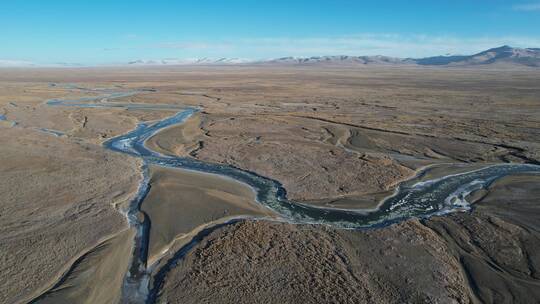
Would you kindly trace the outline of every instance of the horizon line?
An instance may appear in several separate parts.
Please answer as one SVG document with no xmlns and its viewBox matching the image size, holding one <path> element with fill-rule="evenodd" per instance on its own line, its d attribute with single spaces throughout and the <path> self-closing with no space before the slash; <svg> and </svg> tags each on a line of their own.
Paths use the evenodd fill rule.
<svg viewBox="0 0 540 304">
<path fill-rule="evenodd" d="M 135 66 L 136 61 L 148 66 L 153 64 L 151 62 L 156 61 L 156 66 L 163 65 L 168 65 L 160 62 L 169 61 L 179 61 L 175 64 L 169 64 L 170 66 L 175 65 L 205 65 L 204 61 L 208 60 L 213 62 L 206 62 L 206 65 L 220 65 L 218 61 L 222 60 L 221 65 L 239 65 L 246 64 L 263 63 L 275 60 L 284 59 L 308 59 L 326 57 L 338 57 L 343 56 L 360 58 L 361 57 L 373 57 L 390 58 L 402 60 L 415 60 L 438 57 L 470 56 L 494 49 L 505 48 L 535 50 L 539 48 L 535 47 L 513 47 L 507 44 L 493 47 L 481 51 L 467 54 L 465 53 L 458 53 L 454 54 L 448 53 L 440 55 L 424 56 L 420 57 L 394 56 L 382 55 L 384 54 L 368 55 L 333 54 L 306 56 L 283 56 L 260 58 L 255 58 L 216 56 L 208 56 L 181 58 L 182 57 L 173 57 L 146 59 L 141 58 L 135 59 L 127 59 L 121 62 L 116 61 L 106 62 L 101 62 L 89 64 L 73 62 L 63 62 L 43 63 L 24 60 L 10 59 L 0 58 L 0 68 L 7 68 L 31 67 L 42 68 L 74 68 L 97 67 L 108 67 Z M 228 62 L 224 60 L 236 60 L 239 62 Z"/>
</svg>

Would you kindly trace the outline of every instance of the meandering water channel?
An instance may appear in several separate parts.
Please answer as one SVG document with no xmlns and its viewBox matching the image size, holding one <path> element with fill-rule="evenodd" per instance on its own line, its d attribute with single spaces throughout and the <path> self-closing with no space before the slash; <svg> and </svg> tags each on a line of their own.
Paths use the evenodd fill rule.
<svg viewBox="0 0 540 304">
<path fill-rule="evenodd" d="M 125 280 L 123 296 L 126 301 L 143 303 L 148 301 L 150 274 L 146 264 L 147 252 L 148 228 L 144 219 L 139 212 L 139 208 L 149 189 L 147 169 L 148 164 L 217 174 L 229 177 L 248 185 L 255 190 L 258 202 L 274 211 L 285 220 L 295 223 L 324 224 L 340 228 L 363 228 L 382 227 L 414 217 L 423 218 L 458 211 L 465 211 L 471 208 L 466 198 L 469 193 L 489 186 L 493 181 L 507 175 L 522 173 L 540 173 L 540 166 L 529 164 L 503 164 L 491 165 L 471 171 L 442 177 L 413 184 L 406 182 L 400 184 L 394 195 L 385 199 L 376 210 L 366 211 L 333 209 L 316 207 L 289 201 L 285 190 L 279 182 L 248 171 L 225 165 L 204 162 L 192 158 L 163 155 L 149 149 L 145 144 L 146 140 L 165 128 L 182 123 L 199 110 L 173 105 L 163 105 L 120 103 L 109 102 L 113 99 L 130 96 L 141 92 L 133 91 L 120 93 L 101 91 L 103 95 L 69 100 L 56 99 L 47 101 L 48 106 L 72 106 L 92 108 L 103 107 L 117 107 L 131 109 L 143 109 L 152 110 L 156 109 L 179 110 L 177 114 L 154 123 L 140 123 L 135 130 L 106 141 L 103 145 L 108 149 L 142 159 L 144 177 L 137 194 L 126 213 L 129 223 L 138 230 L 131 266 Z"/>
</svg>

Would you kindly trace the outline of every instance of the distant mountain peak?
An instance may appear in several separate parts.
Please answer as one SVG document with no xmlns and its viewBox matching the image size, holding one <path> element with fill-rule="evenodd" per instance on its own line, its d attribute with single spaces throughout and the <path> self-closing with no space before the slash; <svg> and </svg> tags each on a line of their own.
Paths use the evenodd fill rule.
<svg viewBox="0 0 540 304">
<path fill-rule="evenodd" d="M 422 65 L 436 65 L 459 66 L 490 65 L 494 64 L 501 65 L 517 65 L 533 67 L 540 67 L 540 50 L 533 48 L 514 48 L 505 44 L 504 46 L 493 48 L 471 55 L 445 56 L 439 56 L 416 59 L 416 63 Z"/>
<path fill-rule="evenodd" d="M 513 49 L 514 48 L 508 45 L 503 45 L 503 46 L 492 48 L 486 51 L 509 51 Z"/>
</svg>

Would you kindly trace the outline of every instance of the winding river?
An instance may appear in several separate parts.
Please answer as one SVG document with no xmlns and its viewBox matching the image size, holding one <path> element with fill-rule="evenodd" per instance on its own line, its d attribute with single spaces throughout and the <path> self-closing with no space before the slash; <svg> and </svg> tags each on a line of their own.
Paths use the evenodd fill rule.
<svg viewBox="0 0 540 304">
<path fill-rule="evenodd" d="M 103 144 L 107 149 L 143 159 L 143 180 L 140 185 L 137 195 L 126 212 L 129 223 L 138 230 L 131 266 L 125 278 L 123 297 L 126 302 L 146 303 L 152 297 L 149 293 L 150 269 L 146 266 L 148 230 L 145 219 L 140 215 L 139 208 L 149 189 L 147 169 L 148 165 L 154 165 L 193 170 L 226 176 L 248 185 L 256 191 L 256 198 L 259 203 L 274 211 L 285 220 L 294 223 L 324 224 L 347 229 L 382 227 L 414 217 L 423 218 L 459 211 L 467 211 L 471 208 L 466 198 L 469 193 L 487 187 L 495 180 L 507 175 L 522 173 L 540 173 L 540 166 L 529 164 L 503 164 L 491 165 L 468 172 L 450 175 L 413 184 L 409 182 L 401 183 L 394 194 L 383 201 L 378 209 L 370 211 L 345 210 L 315 207 L 289 201 L 285 190 L 279 182 L 248 171 L 225 165 L 204 162 L 191 158 L 163 155 L 147 148 L 145 144 L 146 140 L 165 128 L 182 123 L 200 109 L 188 108 L 172 105 L 158 105 L 109 102 L 113 99 L 135 95 L 142 91 L 134 91 L 121 93 L 101 91 L 101 96 L 80 98 L 75 100 L 48 100 L 47 104 L 53 106 L 72 106 L 93 108 L 102 107 L 117 107 L 131 109 L 179 109 L 178 113 L 172 116 L 156 122 L 139 124 L 136 129 L 107 141 Z"/>
</svg>

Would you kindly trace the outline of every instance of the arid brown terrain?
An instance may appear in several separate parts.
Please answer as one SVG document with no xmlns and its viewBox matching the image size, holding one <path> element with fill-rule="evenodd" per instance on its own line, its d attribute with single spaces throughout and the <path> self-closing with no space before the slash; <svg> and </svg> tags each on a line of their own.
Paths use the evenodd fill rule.
<svg viewBox="0 0 540 304">
<path fill-rule="evenodd" d="M 146 143 L 158 153 L 184 156 L 243 169 L 281 182 L 290 200 L 321 207 L 373 209 L 401 183 L 429 164 L 469 164 L 471 168 L 501 162 L 538 163 L 540 159 L 540 70 L 531 68 L 498 69 L 395 67 L 204 66 L 154 67 L 64 69 L 2 69 L 0 75 L 0 131 L 0 238 L 1 265 L 0 303 L 112 303 L 120 301 L 122 282 L 132 256 L 134 231 L 124 218 L 125 207 L 135 196 L 142 178 L 141 161 L 103 148 L 104 141 L 134 129 L 139 122 L 152 122 L 172 115 L 176 111 L 115 108 L 87 108 L 47 105 L 45 101 L 52 98 L 71 99 L 102 94 L 95 89 L 118 91 L 143 90 L 140 94 L 97 103 L 165 104 L 197 107 L 201 110 L 183 124 L 165 129 Z M 258 205 L 247 186 L 215 176 L 153 167 L 149 171 L 150 191 L 140 208 L 150 226 L 149 264 L 161 258 L 152 270 L 151 291 L 160 303 L 296 303 L 539 303 L 540 231 L 539 223 L 540 177 L 526 174 L 501 178 L 484 191 L 474 193 L 473 211 L 411 220 L 381 228 L 349 231 L 326 226 L 287 223 L 270 210 Z M 187 244 L 177 262 L 164 272 L 161 267 Z M 227 224 L 221 224 L 235 217 L 250 217 Z"/>
</svg>

